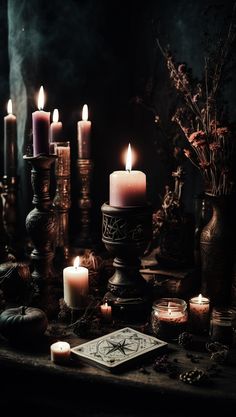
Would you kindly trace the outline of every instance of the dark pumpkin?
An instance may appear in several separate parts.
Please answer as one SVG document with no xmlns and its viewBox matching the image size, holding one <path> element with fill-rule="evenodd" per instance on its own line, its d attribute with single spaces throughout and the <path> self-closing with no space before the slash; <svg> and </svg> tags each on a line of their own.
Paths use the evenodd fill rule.
<svg viewBox="0 0 236 417">
<path fill-rule="evenodd" d="M 32 341 L 37 338 L 43 335 L 47 328 L 48 322 L 46 314 L 41 310 L 37 308 L 31 307 L 23 307 L 11 308 L 6 310 L 1 313 L 0 318 L 0 333 L 5 337 L 10 340 L 21 342 L 27 340 Z"/>
</svg>

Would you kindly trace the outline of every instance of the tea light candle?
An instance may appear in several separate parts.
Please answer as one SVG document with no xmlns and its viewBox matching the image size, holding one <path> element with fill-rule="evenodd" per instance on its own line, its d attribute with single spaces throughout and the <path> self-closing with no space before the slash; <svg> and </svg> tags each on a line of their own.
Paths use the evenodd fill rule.
<svg viewBox="0 0 236 417">
<path fill-rule="evenodd" d="M 64 363 L 68 361 L 70 357 L 70 344 L 66 342 L 59 341 L 51 345 L 50 349 L 51 357 L 51 361 L 53 361 L 55 363 Z"/>
<path fill-rule="evenodd" d="M 131 147 L 129 143 L 126 162 L 126 171 L 114 171 L 110 176 L 110 200 L 109 202 L 110 206 L 118 207 L 137 206 L 141 206 L 146 204 L 146 176 L 143 172 L 134 170 L 132 172 L 132 158 Z"/>
<path fill-rule="evenodd" d="M 12 176 L 12 177 L 16 175 L 16 162 L 17 144 L 16 121 L 16 117 L 12 111 L 12 102 L 11 98 L 8 102 L 7 109 L 8 114 L 4 118 L 4 175 L 7 176 Z"/>
<path fill-rule="evenodd" d="M 78 135 L 78 155 L 79 159 L 90 159 L 90 143 L 91 125 L 91 121 L 88 120 L 88 107 L 86 103 L 83 107 L 82 114 L 82 121 L 79 121 L 77 125 Z"/>
<path fill-rule="evenodd" d="M 112 315 L 112 307 L 107 304 L 109 303 L 105 302 L 104 304 L 100 306 L 102 316 L 105 321 L 111 321 Z"/>
<path fill-rule="evenodd" d="M 199 333 L 203 333 L 208 331 L 209 325 L 210 303 L 210 302 L 209 298 L 205 297 L 203 297 L 200 293 L 199 296 L 191 298 L 189 302 L 190 324 L 191 330 L 194 332 Z"/>
<path fill-rule="evenodd" d="M 39 90 L 38 101 L 38 111 L 33 112 L 32 116 L 33 128 L 33 155 L 36 156 L 40 154 L 49 154 L 49 132 L 50 116 L 50 112 L 43 111 L 44 105 L 44 91 L 42 85 Z"/>
<path fill-rule="evenodd" d="M 54 109 L 53 114 L 53 120 L 50 126 L 49 136 L 50 138 L 50 142 L 59 142 L 62 138 L 62 122 L 59 121 L 59 113 L 58 109 Z"/>
<path fill-rule="evenodd" d="M 68 306 L 74 309 L 78 309 L 84 307 L 86 304 L 88 292 L 88 283 L 89 285 L 88 276 L 88 269 L 84 267 L 79 266 L 80 262 L 80 256 L 76 257 L 74 262 L 74 266 L 64 268 L 63 273 L 64 295 L 64 300 Z"/>
</svg>

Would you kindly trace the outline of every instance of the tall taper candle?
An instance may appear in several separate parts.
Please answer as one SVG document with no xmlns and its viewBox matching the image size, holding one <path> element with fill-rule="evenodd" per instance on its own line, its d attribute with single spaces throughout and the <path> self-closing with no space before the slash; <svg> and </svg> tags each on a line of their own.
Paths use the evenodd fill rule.
<svg viewBox="0 0 236 417">
<path fill-rule="evenodd" d="M 82 116 L 82 121 L 79 121 L 77 125 L 78 131 L 78 158 L 81 159 L 90 159 L 90 141 L 91 125 L 91 121 L 88 121 L 88 107 L 86 103 L 83 107 Z"/>
<path fill-rule="evenodd" d="M 16 116 L 12 112 L 12 100 L 10 99 L 7 106 L 8 115 L 4 117 L 4 175 L 8 177 L 14 177 L 16 174 L 16 168 L 17 144 L 16 121 Z"/>
<path fill-rule="evenodd" d="M 32 114 L 33 130 L 33 155 L 36 156 L 39 154 L 49 154 L 49 134 L 50 116 L 50 112 L 43 111 L 44 105 L 44 91 L 41 85 L 38 98 L 38 111 L 36 111 Z"/>
<path fill-rule="evenodd" d="M 58 142 L 62 140 L 62 122 L 59 121 L 59 113 L 58 109 L 54 109 L 53 114 L 53 121 L 50 126 L 50 135 L 49 133 L 50 138 L 50 142 Z"/>
</svg>

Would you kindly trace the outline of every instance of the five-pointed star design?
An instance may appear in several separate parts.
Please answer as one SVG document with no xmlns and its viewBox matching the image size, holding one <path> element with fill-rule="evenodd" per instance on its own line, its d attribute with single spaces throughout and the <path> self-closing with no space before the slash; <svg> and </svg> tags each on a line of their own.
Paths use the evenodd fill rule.
<svg viewBox="0 0 236 417">
<path fill-rule="evenodd" d="M 105 349 L 110 349 L 105 353 L 107 354 L 114 353 L 112 352 L 118 351 L 123 354 L 126 355 L 126 351 L 135 351 L 135 349 L 131 349 L 129 346 L 133 344 L 129 343 L 126 343 L 126 342 L 125 338 L 124 340 L 116 343 L 117 342 L 108 341 L 106 342 L 110 344 L 110 346 L 106 346 Z"/>
</svg>

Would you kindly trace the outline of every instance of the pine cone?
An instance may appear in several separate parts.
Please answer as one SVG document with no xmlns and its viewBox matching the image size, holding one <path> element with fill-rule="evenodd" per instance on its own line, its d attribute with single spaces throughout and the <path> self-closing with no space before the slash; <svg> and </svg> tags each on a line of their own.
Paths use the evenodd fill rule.
<svg viewBox="0 0 236 417">
<path fill-rule="evenodd" d="M 157 372 L 166 373 L 168 371 L 169 365 L 168 356 L 166 355 L 162 355 L 164 356 L 159 356 L 155 361 L 154 366 L 153 364 L 153 369 Z"/>
<path fill-rule="evenodd" d="M 221 364 L 227 361 L 228 354 L 228 350 L 224 349 L 225 350 L 218 351 L 211 353 L 210 359 L 213 361 Z"/>
<path fill-rule="evenodd" d="M 206 343 L 206 350 L 211 353 L 213 353 L 226 350 L 227 352 L 229 349 L 230 348 L 226 345 L 224 345 L 218 342 L 208 342 L 210 343 Z"/>
<path fill-rule="evenodd" d="M 209 382 L 209 378 L 207 373 L 200 369 L 195 368 L 195 369 L 181 373 L 179 377 L 180 381 L 181 381 L 187 384 L 194 385 L 201 385 L 205 384 Z"/>
<path fill-rule="evenodd" d="M 191 346 L 193 339 L 193 338 L 192 334 L 191 334 L 187 332 L 184 332 L 180 334 L 178 338 L 178 344 L 184 347 L 185 348 L 189 348 Z"/>
</svg>

